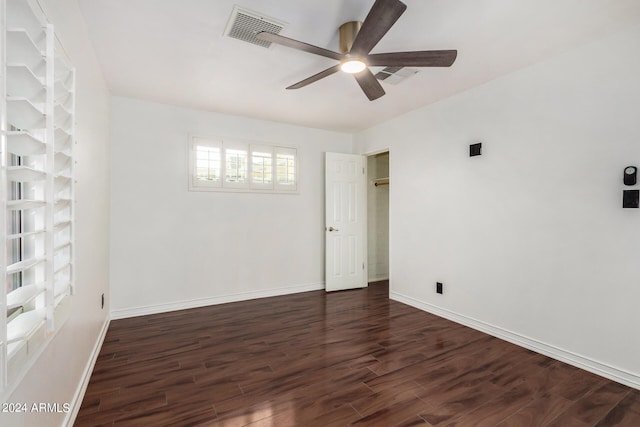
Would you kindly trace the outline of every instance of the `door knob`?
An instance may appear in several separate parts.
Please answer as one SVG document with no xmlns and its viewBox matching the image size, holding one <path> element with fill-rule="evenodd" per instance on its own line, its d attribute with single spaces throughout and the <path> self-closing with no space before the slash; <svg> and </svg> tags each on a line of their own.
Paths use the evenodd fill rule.
<svg viewBox="0 0 640 427">
<path fill-rule="evenodd" d="M 330 232 L 337 231 L 339 231 L 339 230 L 331 226 L 328 228 L 329 233 Z"/>
</svg>

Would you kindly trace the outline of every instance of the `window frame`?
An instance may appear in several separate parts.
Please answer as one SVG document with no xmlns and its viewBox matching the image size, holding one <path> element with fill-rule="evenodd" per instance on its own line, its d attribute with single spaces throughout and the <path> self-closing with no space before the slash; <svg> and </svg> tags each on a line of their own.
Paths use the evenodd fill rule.
<svg viewBox="0 0 640 427">
<path fill-rule="evenodd" d="M 280 146 L 276 146 L 274 149 L 274 157 L 273 155 L 274 168 L 273 181 L 275 190 L 283 192 L 298 191 L 299 179 L 299 157 L 298 152 L 295 148 L 291 147 Z M 278 181 L 278 175 L 277 171 L 278 167 L 278 154 L 286 154 L 291 152 L 291 150 L 294 150 L 293 154 L 294 158 L 294 180 L 293 184 L 280 184 Z"/>
<path fill-rule="evenodd" d="M 205 188 L 221 188 L 225 176 L 224 171 L 223 156 L 222 141 L 210 138 L 192 137 L 189 141 L 189 189 L 191 190 L 196 187 L 202 190 Z M 197 146 L 204 146 L 218 149 L 220 157 L 220 175 L 217 181 L 213 181 L 211 182 L 197 179 Z"/>
<path fill-rule="evenodd" d="M 274 157 L 275 147 L 273 146 L 257 144 L 252 144 L 249 148 L 249 167 L 251 176 L 249 178 L 249 184 L 252 189 L 267 190 L 274 190 L 274 174 L 275 170 L 274 163 Z M 264 181 L 260 182 L 254 182 L 254 153 L 268 153 L 270 156 L 271 165 L 270 168 L 270 182 L 265 183 Z"/>
<path fill-rule="evenodd" d="M 296 146 L 280 144 L 273 144 L 262 141 L 252 141 L 233 138 L 225 138 L 217 136 L 209 137 L 191 133 L 188 137 L 188 190 L 196 192 L 208 191 L 221 192 L 234 192 L 288 194 L 299 194 L 300 147 Z M 218 182 L 213 183 L 197 179 L 197 146 L 203 145 L 220 148 L 221 178 Z M 246 179 L 244 183 L 227 181 L 227 150 L 242 150 L 246 152 Z M 271 182 L 267 183 L 253 181 L 253 161 L 254 153 L 266 152 L 271 154 Z M 294 156 L 294 184 L 277 184 L 277 156 L 284 153 Z"/>
<path fill-rule="evenodd" d="M 234 189 L 245 189 L 249 186 L 251 181 L 250 176 L 250 168 L 249 164 L 251 160 L 250 149 L 249 144 L 244 142 L 233 140 L 223 140 L 222 145 L 221 158 L 223 178 L 221 188 L 229 190 Z M 230 150 L 244 152 L 245 159 L 244 164 L 244 182 L 232 181 L 227 181 L 227 170 L 229 165 L 227 155 Z"/>
<path fill-rule="evenodd" d="M 3 246 L 0 250 L 0 264 L 4 273 L 2 296 L 3 317 L 0 321 L 0 395 L 15 387 L 38 359 L 56 334 L 73 314 L 70 309 L 75 291 L 75 227 L 74 156 L 76 115 L 76 73 L 44 11 L 31 1 L 14 0 L 0 19 L 6 25 L 9 17 L 20 28 L 1 28 L 2 34 L 12 30 L 36 41 L 23 46 L 7 39 L 6 50 L 40 58 L 35 65 L 29 61 L 0 59 L 3 71 L 0 76 L 1 154 L 0 186 L 4 189 L 0 197 Z M 68 228 L 65 234 L 53 239 L 62 223 Z M 67 273 L 63 281 L 56 281 L 56 274 L 65 268 Z M 24 72 L 34 75 L 25 83 L 20 76 Z M 10 68 L 24 70 L 10 75 Z"/>
</svg>

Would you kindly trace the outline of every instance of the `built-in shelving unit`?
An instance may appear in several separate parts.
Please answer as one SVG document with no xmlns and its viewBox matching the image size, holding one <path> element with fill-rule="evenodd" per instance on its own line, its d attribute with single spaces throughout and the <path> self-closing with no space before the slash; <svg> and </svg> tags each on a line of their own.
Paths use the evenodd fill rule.
<svg viewBox="0 0 640 427">
<path fill-rule="evenodd" d="M 46 147 L 43 139 L 36 137 L 24 129 L 20 131 L 7 131 L 7 151 L 19 156 L 41 155 L 46 153 Z"/>
<path fill-rule="evenodd" d="M 46 91 L 44 87 L 44 83 L 41 78 L 37 77 L 31 69 L 24 64 L 17 64 L 15 65 L 7 64 L 7 80 L 12 81 L 16 92 L 24 95 L 26 99 L 28 99 L 36 103 L 44 103 L 46 100 Z"/>
<path fill-rule="evenodd" d="M 73 161 L 75 110 L 75 72 L 37 0 L 0 0 L 0 6 L 4 13 L 0 38 L 6 49 L 2 61 L 0 114 L 1 136 L 0 144 L 2 196 L 0 202 L 1 243 L 0 248 L 0 266 L 2 273 L 0 332 L 0 392 L 18 378 L 41 347 L 64 320 L 74 288 L 73 268 L 74 252 L 74 201 Z"/>
</svg>

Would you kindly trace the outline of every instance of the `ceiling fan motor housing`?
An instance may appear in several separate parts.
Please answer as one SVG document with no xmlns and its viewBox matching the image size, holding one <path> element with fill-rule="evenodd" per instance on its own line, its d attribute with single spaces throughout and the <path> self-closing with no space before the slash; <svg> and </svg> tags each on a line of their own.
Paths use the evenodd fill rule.
<svg viewBox="0 0 640 427">
<path fill-rule="evenodd" d="M 360 21 L 351 21 L 343 24 L 339 27 L 339 49 L 342 54 L 348 54 L 350 51 L 354 41 L 363 23 Z"/>
</svg>

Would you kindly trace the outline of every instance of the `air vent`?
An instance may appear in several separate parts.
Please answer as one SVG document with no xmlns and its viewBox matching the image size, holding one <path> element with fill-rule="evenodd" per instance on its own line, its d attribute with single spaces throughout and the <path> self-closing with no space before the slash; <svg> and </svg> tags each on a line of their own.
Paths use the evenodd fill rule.
<svg viewBox="0 0 640 427">
<path fill-rule="evenodd" d="M 234 7 L 225 31 L 225 35 L 260 46 L 268 48 L 272 43 L 256 39 L 256 34 L 262 31 L 270 32 L 278 35 L 284 27 L 285 23 L 272 18 L 267 17 L 256 12 L 234 6 Z"/>
<path fill-rule="evenodd" d="M 374 75 L 379 80 L 386 82 L 384 83 L 397 84 L 409 77 L 414 75 L 419 72 L 419 69 L 407 67 L 386 67 Z"/>
</svg>

